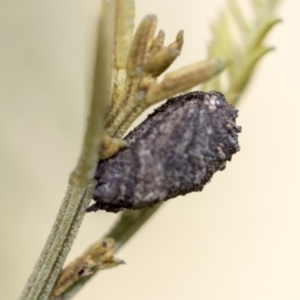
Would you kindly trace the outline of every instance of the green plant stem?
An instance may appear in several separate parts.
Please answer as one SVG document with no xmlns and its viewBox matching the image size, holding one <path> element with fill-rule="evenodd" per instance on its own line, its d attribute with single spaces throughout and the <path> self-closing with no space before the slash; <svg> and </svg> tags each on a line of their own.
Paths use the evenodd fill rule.
<svg viewBox="0 0 300 300">
<path fill-rule="evenodd" d="M 71 175 L 65 196 L 53 227 L 36 265 L 24 289 L 20 298 L 22 300 L 48 299 L 54 285 L 65 260 L 82 222 L 85 210 L 89 203 L 94 185 L 93 179 L 98 160 L 101 141 L 101 137 L 104 124 L 104 116 L 107 100 L 110 96 L 111 68 L 111 56 L 113 40 L 114 1 L 104 1 L 100 21 L 97 40 L 96 57 L 93 84 L 93 90 L 91 100 L 87 127 L 80 157 L 77 165 L 74 171 Z"/>
<path fill-rule="evenodd" d="M 139 210 L 127 210 L 123 212 L 120 218 L 112 229 L 107 232 L 103 239 L 107 237 L 112 237 L 115 241 L 115 252 L 121 249 L 121 248 L 143 225 L 163 204 L 159 204 L 151 208 L 146 208 Z"/>
<path fill-rule="evenodd" d="M 107 237 L 112 237 L 115 241 L 115 252 L 121 249 L 132 236 L 146 223 L 148 219 L 152 217 L 162 205 L 163 204 L 159 204 L 151 208 L 146 208 L 139 210 L 127 210 L 123 212 L 119 219 L 111 230 L 109 230 L 101 240 Z M 73 284 L 66 292 L 59 296 L 51 299 L 52 300 L 67 300 L 72 298 L 97 272 L 96 272 L 88 276 L 82 278 L 78 281 Z"/>
</svg>

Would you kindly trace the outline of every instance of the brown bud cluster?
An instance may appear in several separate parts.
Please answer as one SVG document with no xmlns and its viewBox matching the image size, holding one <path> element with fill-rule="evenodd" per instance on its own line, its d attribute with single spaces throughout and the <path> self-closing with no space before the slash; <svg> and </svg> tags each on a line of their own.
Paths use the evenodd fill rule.
<svg viewBox="0 0 300 300">
<path fill-rule="evenodd" d="M 95 202 L 87 211 L 96 211 L 100 209 L 112 212 L 117 212 L 125 209 L 139 209 L 145 207 L 151 207 L 157 203 L 195 191 L 201 191 L 206 183 L 210 181 L 214 173 L 225 168 L 226 162 L 230 160 L 233 154 L 239 151 L 238 134 L 242 129 L 234 123 L 238 112 L 232 105 L 228 104 L 221 93 L 213 91 L 209 92 L 192 92 L 169 99 L 165 104 L 160 107 L 124 138 L 129 145 L 113 157 L 99 162 L 95 177 L 97 182 L 93 195 Z"/>
</svg>

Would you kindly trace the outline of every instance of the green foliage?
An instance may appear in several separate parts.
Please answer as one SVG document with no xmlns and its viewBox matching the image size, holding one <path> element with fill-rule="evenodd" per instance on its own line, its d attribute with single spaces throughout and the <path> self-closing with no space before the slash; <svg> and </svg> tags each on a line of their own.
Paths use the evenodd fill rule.
<svg viewBox="0 0 300 300">
<path fill-rule="evenodd" d="M 228 0 L 228 7 L 220 13 L 218 20 L 212 27 L 213 39 L 209 47 L 208 52 L 209 57 L 217 57 L 228 63 L 226 70 L 219 76 L 217 76 L 203 85 L 201 89 L 208 90 L 214 89 L 220 91 L 225 94 L 228 101 L 232 103 L 236 103 L 246 88 L 250 80 L 257 65 L 265 55 L 275 48 L 266 45 L 265 40 L 272 28 L 281 21 L 275 15 L 275 9 L 280 1 L 278 0 L 250 0 L 242 4 L 250 4 L 252 8 L 253 16 L 251 21 L 247 20 L 251 17 L 246 15 L 246 11 L 243 11 L 236 0 Z"/>
</svg>

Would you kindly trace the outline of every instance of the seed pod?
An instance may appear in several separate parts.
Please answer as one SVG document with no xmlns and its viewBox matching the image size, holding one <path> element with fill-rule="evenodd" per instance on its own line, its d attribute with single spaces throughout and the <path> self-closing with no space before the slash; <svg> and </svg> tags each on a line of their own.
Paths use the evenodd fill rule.
<svg viewBox="0 0 300 300">
<path fill-rule="evenodd" d="M 96 211 L 100 209 L 115 213 L 124 209 L 139 209 L 145 207 L 151 207 L 159 202 L 195 191 L 201 191 L 217 170 L 223 170 L 227 160 L 230 160 L 233 154 L 239 151 L 238 134 L 242 129 L 236 125 L 237 110 L 231 105 L 227 103 L 223 95 L 214 91 L 206 93 L 202 92 L 193 92 L 169 99 L 166 103 L 157 109 L 143 122 L 127 135 L 124 139 L 128 142 L 128 146 L 113 157 L 99 162 L 95 178 L 97 182 L 93 195 L 95 202 L 87 211 Z"/>
</svg>

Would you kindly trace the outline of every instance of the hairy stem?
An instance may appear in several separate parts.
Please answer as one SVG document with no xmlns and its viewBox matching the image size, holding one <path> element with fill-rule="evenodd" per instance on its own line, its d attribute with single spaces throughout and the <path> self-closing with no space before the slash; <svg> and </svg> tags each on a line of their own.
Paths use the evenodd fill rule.
<svg viewBox="0 0 300 300">
<path fill-rule="evenodd" d="M 112 229 L 108 231 L 104 237 L 99 240 L 103 240 L 109 237 L 114 239 L 115 243 L 115 252 L 121 249 L 126 243 L 146 222 L 163 204 L 159 204 L 151 208 L 146 208 L 139 210 L 127 210 L 123 212 L 120 218 Z M 71 286 L 62 294 L 57 297 L 50 298 L 53 300 L 66 300 L 70 299 L 99 271 L 96 271 L 90 275 L 82 278 L 76 282 Z"/>
<path fill-rule="evenodd" d="M 68 188 L 55 222 L 52 228 L 51 232 L 33 271 L 24 289 L 20 298 L 22 300 L 48 299 L 56 280 L 78 231 L 85 213 L 85 210 L 89 203 L 94 185 L 93 179 L 98 160 L 102 131 L 104 123 L 104 116 L 107 100 L 110 96 L 111 76 L 111 55 L 113 40 L 114 1 L 104 1 L 99 25 L 99 29 L 97 39 L 96 58 L 93 83 L 93 90 L 91 100 L 87 127 L 80 157 L 77 165 L 70 177 Z"/>
</svg>

